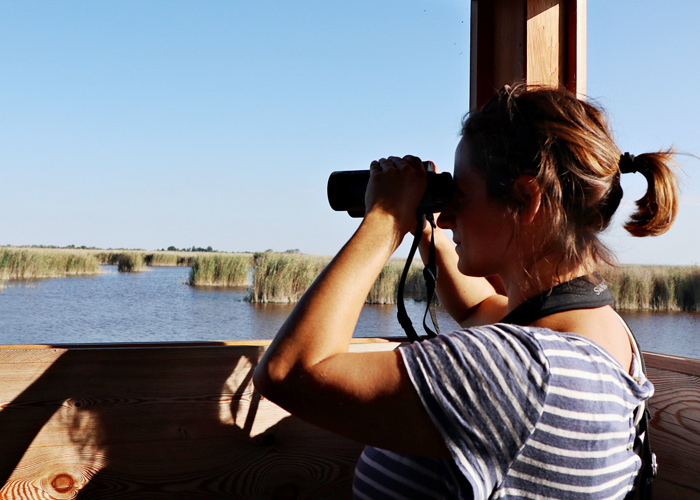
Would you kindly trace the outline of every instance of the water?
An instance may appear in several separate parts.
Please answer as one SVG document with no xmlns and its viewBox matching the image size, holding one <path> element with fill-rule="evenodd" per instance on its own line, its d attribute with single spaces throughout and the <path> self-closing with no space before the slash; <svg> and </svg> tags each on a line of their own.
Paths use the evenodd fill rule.
<svg viewBox="0 0 700 500">
<path fill-rule="evenodd" d="M 105 273 L 98 276 L 26 281 L 8 281 L 0 291 L 0 344 L 36 344 L 203 341 L 271 339 L 293 308 L 292 304 L 252 304 L 246 301 L 247 291 L 243 289 L 212 289 L 192 287 L 184 284 L 188 279 L 189 267 L 155 267 L 141 273 L 118 273 L 115 266 L 103 266 Z M 696 340 L 700 328 L 700 313 L 623 313 L 644 350 L 700 359 L 700 343 Z M 404 337 L 403 332 L 396 319 L 396 306 L 365 305 L 354 334 L 358 337 Z M 421 323 L 425 304 L 408 301 L 406 306 L 417 330 L 422 331 Z M 438 308 L 438 318 L 441 329 L 446 332 L 457 326 L 443 309 Z"/>
<path fill-rule="evenodd" d="M 188 280 L 190 267 L 154 267 L 143 273 L 118 273 L 115 266 L 103 266 L 105 273 L 97 276 L 25 281 L 8 281 L 0 293 L 0 344 L 29 344 L 204 341 L 265 339 L 272 338 L 293 308 L 293 304 L 252 304 L 246 301 L 247 290 L 193 287 L 183 284 Z M 402 336 L 403 332 L 397 322 L 394 306 L 373 305 L 364 308 L 355 332 L 357 337 Z M 424 304 L 407 302 L 407 309 L 419 329 Z M 443 310 L 438 315 L 440 325 L 457 326 Z"/>
</svg>

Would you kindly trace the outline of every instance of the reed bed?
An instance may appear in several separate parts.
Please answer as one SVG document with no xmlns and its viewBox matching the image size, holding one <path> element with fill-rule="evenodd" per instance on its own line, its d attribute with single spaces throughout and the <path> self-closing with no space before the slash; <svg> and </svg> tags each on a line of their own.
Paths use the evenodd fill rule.
<svg viewBox="0 0 700 500">
<path fill-rule="evenodd" d="M 383 268 L 368 295 L 366 302 L 370 304 L 393 304 L 397 303 L 399 282 L 405 266 L 406 259 L 392 259 Z M 427 293 L 422 273 L 423 265 L 415 261 L 410 267 L 404 287 L 404 293 L 405 297 L 420 301 L 426 300 Z"/>
<path fill-rule="evenodd" d="M 122 250 L 104 250 L 102 251 L 97 251 L 96 254 L 101 264 L 106 265 L 118 265 L 119 258 L 126 253 L 138 253 L 142 254 L 146 266 L 159 267 L 191 267 L 196 258 L 203 256 L 207 257 L 216 255 L 223 256 L 237 255 L 238 256 L 247 256 L 252 258 L 252 254 L 241 253 L 237 254 L 231 254 L 223 252 L 200 252 L 178 251 L 155 251 L 133 250 L 126 251 Z"/>
<path fill-rule="evenodd" d="M 192 263 L 199 254 L 194 254 L 186 252 L 167 252 L 163 251 L 151 252 L 140 250 L 132 250 L 128 251 L 118 250 L 97 251 L 95 254 L 102 265 L 115 265 L 120 266 L 120 261 L 123 268 L 118 270 L 125 272 L 132 272 L 143 271 L 146 266 L 159 267 L 174 267 L 178 266 L 187 267 L 192 266 Z M 139 265 L 132 271 L 128 270 L 131 262 L 137 262 Z"/>
<path fill-rule="evenodd" d="M 72 276 L 95 275 L 101 272 L 97 258 L 91 253 L 77 251 L 59 250 L 50 250 L 4 248 L 0 250 L 0 280 L 19 279 L 35 279 Z"/>
<path fill-rule="evenodd" d="M 249 296 L 249 301 L 258 303 L 277 302 L 287 303 L 298 301 L 304 293 L 330 261 L 330 257 L 321 257 L 298 254 L 266 252 L 254 256 L 254 277 Z M 382 270 L 369 293 L 366 302 L 372 304 L 396 304 L 398 286 L 406 259 L 392 259 Z M 409 271 L 405 287 L 405 296 L 417 300 L 425 300 L 426 291 L 422 276 L 422 265 L 414 264 Z"/>
<path fill-rule="evenodd" d="M 0 247 L 0 286 L 6 285 L 7 280 L 31 279 L 100 274 L 100 264 L 117 265 L 120 272 L 136 272 L 145 270 L 147 266 L 192 266 L 189 283 L 196 286 L 213 286 L 234 287 L 250 285 L 249 298 L 250 302 L 296 302 L 329 262 L 331 258 L 294 253 L 267 252 L 254 254 L 238 254 L 203 252 L 77 249 L 17 247 Z M 603 273 L 614 297 L 616 308 L 620 310 L 647 311 L 700 311 L 700 267 L 631 265 L 606 269 Z M 367 297 L 367 304 L 396 304 L 398 284 L 406 259 L 391 259 L 383 269 Z M 426 291 L 422 273 L 422 264 L 416 261 L 410 269 L 405 287 L 405 297 L 420 301 L 426 300 Z M 249 281 L 251 267 L 253 271 L 252 285 Z"/>
<path fill-rule="evenodd" d="M 116 262 L 119 272 L 141 272 L 146 270 L 146 264 L 143 252 L 124 252 L 116 254 Z"/>
<path fill-rule="evenodd" d="M 609 269 L 605 274 L 615 301 L 616 308 L 620 310 L 653 311 L 700 311 L 700 267 L 664 266 L 636 266 L 620 266 L 616 268 Z"/>
<path fill-rule="evenodd" d="M 121 252 L 109 251 L 101 251 L 93 253 L 96 257 L 101 265 L 117 265 L 120 253 Z"/>
<path fill-rule="evenodd" d="M 155 251 L 157 252 L 146 253 L 145 257 L 147 265 L 157 267 L 191 267 L 196 259 L 201 256 L 208 257 L 218 255 L 226 257 L 233 255 L 225 252 L 201 252 L 179 251 Z M 252 260 L 252 254 L 242 254 L 232 254 L 239 256 L 247 255 Z"/>
<path fill-rule="evenodd" d="M 147 266 L 145 256 L 145 252 L 139 251 L 102 251 L 95 253 L 95 254 L 101 265 L 118 265 L 118 272 L 140 272 L 145 270 Z"/>
<path fill-rule="evenodd" d="M 253 262 L 253 258 L 251 255 L 239 254 L 233 254 L 229 255 L 201 255 L 193 258 L 189 281 L 189 285 L 198 286 L 233 287 L 247 286 L 249 282 L 249 275 Z"/>
<path fill-rule="evenodd" d="M 185 258 L 179 255 L 172 253 L 162 253 L 159 252 L 155 253 L 149 253 L 144 255 L 146 265 L 156 267 L 160 266 L 165 267 L 171 267 L 191 265 L 191 263 Z"/>
<path fill-rule="evenodd" d="M 678 311 L 700 311 L 700 267 L 666 266 L 637 266 L 621 266 L 605 270 L 604 274 L 612 292 L 616 309 L 623 310 L 669 312 Z M 253 285 L 250 294 L 251 302 L 296 302 L 329 261 L 329 258 L 313 257 L 301 254 L 283 254 L 268 252 L 256 255 Z M 401 259 L 392 259 L 381 272 L 367 297 L 367 304 L 396 304 L 398 287 L 405 260 Z M 417 261 L 410 268 L 404 291 L 405 297 L 418 301 L 425 301 L 427 293 L 422 273 L 423 265 Z"/>
<path fill-rule="evenodd" d="M 256 303 L 262 303 L 275 302 L 280 303 L 297 302 L 320 273 L 330 261 L 330 257 L 320 257 L 301 254 L 265 252 L 254 254 L 254 267 L 253 282 L 249 295 L 249 301 Z"/>
</svg>

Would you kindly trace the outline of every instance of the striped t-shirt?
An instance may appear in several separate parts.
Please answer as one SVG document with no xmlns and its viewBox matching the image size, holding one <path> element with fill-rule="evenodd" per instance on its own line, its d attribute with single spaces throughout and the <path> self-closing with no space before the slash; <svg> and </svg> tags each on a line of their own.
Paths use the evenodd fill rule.
<svg viewBox="0 0 700 500">
<path fill-rule="evenodd" d="M 353 489 L 356 499 L 407 499 L 424 498 L 447 499 L 624 499 L 633 486 L 641 461 L 633 450 L 635 409 L 653 394 L 653 386 L 644 376 L 635 355 L 630 374 L 603 349 L 580 335 L 554 332 L 547 329 L 497 324 L 456 332 L 399 348 L 411 379 L 424 405 L 443 437 L 453 459 L 443 460 L 405 455 L 367 447 L 357 465 Z"/>
</svg>

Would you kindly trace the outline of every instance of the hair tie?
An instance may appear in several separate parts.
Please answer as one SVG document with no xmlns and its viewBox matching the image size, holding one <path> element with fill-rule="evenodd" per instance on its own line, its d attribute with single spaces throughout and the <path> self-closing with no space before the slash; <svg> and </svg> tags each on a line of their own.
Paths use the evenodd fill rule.
<svg viewBox="0 0 700 500">
<path fill-rule="evenodd" d="M 635 173 L 639 171 L 635 166 L 635 156 L 629 153 L 630 152 L 626 152 L 620 156 L 619 163 L 619 169 L 621 173 Z"/>
</svg>

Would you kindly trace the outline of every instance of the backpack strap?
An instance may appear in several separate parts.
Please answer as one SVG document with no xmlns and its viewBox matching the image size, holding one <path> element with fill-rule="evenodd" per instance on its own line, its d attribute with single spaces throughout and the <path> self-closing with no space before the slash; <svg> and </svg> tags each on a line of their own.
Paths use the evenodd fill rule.
<svg viewBox="0 0 700 500">
<path fill-rule="evenodd" d="M 636 434 L 634 444 L 634 450 L 640 457 L 642 461 L 642 465 L 637 482 L 637 488 L 639 491 L 641 500 L 652 500 L 652 487 L 653 481 L 658 473 L 658 466 L 656 454 L 652 452 L 650 439 L 649 422 L 651 415 L 647 400 L 635 410 L 635 424 Z M 638 342 L 636 338 L 626 322 L 622 317 L 619 317 L 627 332 L 635 354 L 639 360 L 643 374 L 646 378 L 646 368 L 642 352 Z"/>
<path fill-rule="evenodd" d="M 523 326 L 530 324 L 543 317 L 560 312 L 577 309 L 585 309 L 613 305 L 614 301 L 611 293 L 601 276 L 595 274 L 591 276 L 583 276 L 556 286 L 524 302 L 503 318 L 500 322 L 516 324 Z M 636 435 L 634 445 L 634 449 L 643 462 L 639 474 L 636 490 L 639 490 L 641 500 L 652 500 L 652 482 L 658 471 L 656 456 L 651 450 L 648 422 L 650 418 L 650 414 L 647 400 L 635 410 L 634 418 Z M 626 329 L 634 351 L 639 360 L 643 372 L 646 377 L 646 369 L 642 353 L 636 338 L 624 320 L 620 317 Z M 637 491 L 631 491 L 629 498 L 633 498 Z"/>
</svg>

